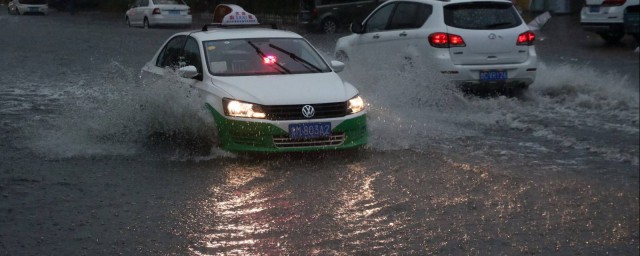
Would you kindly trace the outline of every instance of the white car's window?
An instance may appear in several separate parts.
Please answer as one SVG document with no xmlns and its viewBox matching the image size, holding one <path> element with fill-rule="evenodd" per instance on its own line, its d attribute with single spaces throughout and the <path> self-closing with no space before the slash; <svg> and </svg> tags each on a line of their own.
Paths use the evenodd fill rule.
<svg viewBox="0 0 640 256">
<path fill-rule="evenodd" d="M 178 5 L 183 4 L 182 1 L 176 0 L 153 0 L 153 3 L 158 4 L 169 4 Z"/>
<path fill-rule="evenodd" d="M 184 47 L 184 56 L 182 66 L 186 66 L 190 65 L 195 66 L 199 74 L 196 79 L 202 80 L 202 62 L 201 62 L 199 45 L 193 37 L 189 37 Z"/>
<path fill-rule="evenodd" d="M 182 54 L 183 47 L 185 46 L 185 42 L 186 36 L 182 35 L 181 36 L 177 36 L 171 39 L 165 46 L 159 55 L 156 62 L 156 66 L 161 67 L 175 67 L 179 66 L 179 59 Z"/>
<path fill-rule="evenodd" d="M 469 3 L 452 4 L 445 6 L 444 10 L 445 22 L 446 25 L 458 28 L 482 30 L 489 29 L 503 29 L 516 27 L 522 24 L 522 20 L 514 7 L 509 3 L 481 2 L 473 2 Z"/>
<path fill-rule="evenodd" d="M 203 42 L 206 55 L 209 72 L 214 75 L 225 76 L 261 75 L 282 74 L 294 74 L 324 72 L 331 72 L 328 66 L 316 51 L 303 39 L 291 38 L 254 38 L 250 39 L 220 40 Z"/>
<path fill-rule="evenodd" d="M 379 9 L 366 21 L 365 30 L 367 32 L 373 32 L 385 30 L 386 27 L 395 5 L 396 4 L 389 4 Z"/>
<path fill-rule="evenodd" d="M 405 29 L 420 28 L 426 21 L 432 12 L 432 6 L 427 4 L 415 3 L 404 2 L 398 4 L 394 12 L 389 25 L 389 30 L 400 29 Z"/>
<path fill-rule="evenodd" d="M 47 0 L 20 0 L 19 2 L 23 4 L 27 4 L 40 5 L 47 4 Z"/>
<path fill-rule="evenodd" d="M 142 0 L 140 4 L 141 7 L 145 7 L 149 5 L 149 0 Z"/>
</svg>

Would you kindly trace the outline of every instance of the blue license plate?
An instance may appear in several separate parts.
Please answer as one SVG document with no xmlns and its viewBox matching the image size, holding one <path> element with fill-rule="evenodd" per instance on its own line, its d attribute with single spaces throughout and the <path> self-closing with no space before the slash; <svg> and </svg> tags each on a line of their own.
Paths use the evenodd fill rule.
<svg viewBox="0 0 640 256">
<path fill-rule="evenodd" d="M 331 137 L 331 123 L 327 122 L 322 122 L 318 123 L 309 123 L 289 124 L 289 137 L 292 139 L 310 139 L 326 137 Z"/>
<path fill-rule="evenodd" d="M 39 12 L 39 8 L 37 7 L 29 7 L 30 12 Z"/>
<path fill-rule="evenodd" d="M 178 10 L 169 10 L 169 14 L 172 15 L 179 15 L 180 13 L 180 11 Z"/>
<path fill-rule="evenodd" d="M 589 6 L 589 12 L 594 13 L 599 13 L 600 11 L 600 6 Z"/>
<path fill-rule="evenodd" d="M 491 71 L 480 71 L 479 76 L 479 80 L 482 81 L 496 81 L 507 80 L 508 78 L 508 72 L 506 71 L 497 71 L 493 70 Z"/>
</svg>

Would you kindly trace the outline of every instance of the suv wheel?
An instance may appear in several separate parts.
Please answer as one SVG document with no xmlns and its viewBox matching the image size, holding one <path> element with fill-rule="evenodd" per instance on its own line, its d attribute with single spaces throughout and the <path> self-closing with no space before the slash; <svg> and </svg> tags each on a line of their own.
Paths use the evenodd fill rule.
<svg viewBox="0 0 640 256">
<path fill-rule="evenodd" d="M 334 20 L 330 18 L 327 18 L 323 20 L 321 28 L 323 33 L 330 34 L 332 34 L 336 32 L 337 28 L 337 24 Z"/>
<path fill-rule="evenodd" d="M 624 33 L 615 31 L 611 31 L 613 32 L 602 32 L 598 34 L 607 42 L 607 43 L 612 44 L 619 42 L 624 35 Z"/>
</svg>

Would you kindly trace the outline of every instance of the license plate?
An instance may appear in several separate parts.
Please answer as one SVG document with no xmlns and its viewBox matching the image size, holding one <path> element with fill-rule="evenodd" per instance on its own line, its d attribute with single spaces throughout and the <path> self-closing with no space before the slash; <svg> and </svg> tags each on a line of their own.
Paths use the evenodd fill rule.
<svg viewBox="0 0 640 256">
<path fill-rule="evenodd" d="M 508 78 L 508 72 L 506 71 L 498 71 L 492 70 L 494 71 L 480 71 L 479 76 L 479 80 L 482 81 L 494 81 L 507 80 Z"/>
<path fill-rule="evenodd" d="M 39 8 L 37 7 L 31 7 L 28 9 L 32 12 L 38 12 L 39 10 Z"/>
<path fill-rule="evenodd" d="M 169 13 L 171 15 L 179 15 L 180 13 L 180 11 L 178 10 L 169 10 L 168 14 Z"/>
<path fill-rule="evenodd" d="M 589 12 L 594 13 L 599 13 L 600 11 L 600 6 L 589 6 Z"/>
<path fill-rule="evenodd" d="M 331 137 L 331 123 L 327 122 L 323 122 L 319 123 L 311 123 L 289 124 L 289 137 L 292 139 L 309 139 L 327 137 Z"/>
</svg>

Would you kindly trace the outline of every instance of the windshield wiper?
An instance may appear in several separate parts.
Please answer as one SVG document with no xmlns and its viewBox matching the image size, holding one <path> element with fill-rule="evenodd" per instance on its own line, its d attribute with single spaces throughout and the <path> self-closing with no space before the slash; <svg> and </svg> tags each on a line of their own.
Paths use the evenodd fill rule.
<svg viewBox="0 0 640 256">
<path fill-rule="evenodd" d="M 503 22 L 499 23 L 496 23 L 485 26 L 485 28 L 493 28 L 497 27 L 511 24 L 511 22 Z"/>
<path fill-rule="evenodd" d="M 247 41 L 250 46 L 255 49 L 256 53 L 261 57 L 264 59 L 266 56 L 263 51 L 252 42 L 251 41 Z M 282 69 L 273 68 L 275 69 L 281 73 L 283 74 L 287 73 L 291 74 L 291 71 L 278 62 L 274 62 L 277 66 L 278 67 Z"/>
<path fill-rule="evenodd" d="M 290 58 L 298 62 L 305 64 L 303 66 L 312 71 L 321 72 L 324 71 L 311 63 L 295 54 L 281 48 L 275 45 L 271 44 L 269 44 L 270 47 L 288 55 Z"/>
</svg>

